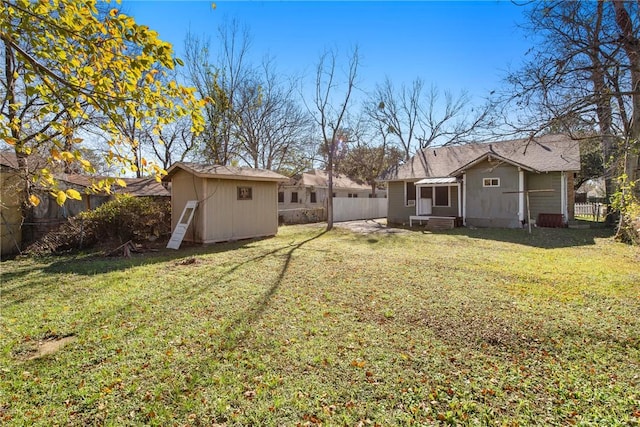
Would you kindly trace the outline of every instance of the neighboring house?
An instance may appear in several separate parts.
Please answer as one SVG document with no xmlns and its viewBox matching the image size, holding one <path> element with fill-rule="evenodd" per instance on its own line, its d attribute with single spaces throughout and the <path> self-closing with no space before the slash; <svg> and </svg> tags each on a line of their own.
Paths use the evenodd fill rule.
<svg viewBox="0 0 640 427">
<path fill-rule="evenodd" d="M 326 201 L 328 194 L 328 172 L 321 170 L 313 170 L 309 172 L 303 173 L 298 177 L 290 179 L 279 186 L 278 197 L 278 204 L 279 210 L 306 208 L 322 208 L 326 206 Z M 333 197 L 358 198 L 372 198 L 371 186 L 365 183 L 360 183 L 342 174 L 335 174 L 333 178 Z M 386 190 L 377 188 L 375 198 L 381 198 L 386 197 Z"/>
<path fill-rule="evenodd" d="M 209 243 L 275 235 L 278 227 L 278 207 L 277 202 L 278 184 L 289 180 L 284 176 L 268 170 L 226 166 L 214 166 L 196 163 L 179 162 L 172 165 L 162 181 L 171 182 L 172 228 L 174 230 L 188 201 L 198 201 L 193 219 L 186 232 L 184 240 L 199 243 Z"/>
<path fill-rule="evenodd" d="M 573 218 L 574 193 L 573 188 L 574 174 L 580 170 L 579 143 L 563 135 L 548 135 L 531 139 L 521 139 L 491 143 L 427 148 L 421 151 L 406 163 L 393 168 L 380 178 L 388 183 L 388 222 L 410 224 L 414 221 L 447 218 L 454 218 L 457 225 L 463 224 L 468 226 L 516 228 L 524 226 L 529 218 L 541 225 L 561 225 Z"/>
<path fill-rule="evenodd" d="M 81 194 L 82 200 L 67 199 L 61 207 L 50 194 L 48 190 L 37 187 L 33 188 L 34 193 L 39 196 L 40 202 L 33 210 L 33 223 L 23 229 L 21 204 L 24 180 L 19 175 L 16 155 L 13 151 L 3 150 L 0 154 L 0 167 L 1 215 L 0 219 L 1 243 L 0 254 L 5 255 L 17 253 L 22 245 L 23 239 L 27 243 L 66 222 L 67 218 L 76 216 L 81 212 L 94 209 L 112 199 L 115 194 L 129 194 L 135 197 L 148 197 L 169 199 L 170 193 L 161 183 L 152 178 L 122 178 L 127 187 L 112 186 L 112 194 L 102 193 L 93 193 L 89 191 L 94 180 L 106 179 L 103 177 L 92 177 L 88 175 L 55 173 L 60 189 L 64 190 L 72 188 Z M 31 172 L 47 166 L 46 160 L 31 156 L 29 160 L 29 168 Z"/>
</svg>

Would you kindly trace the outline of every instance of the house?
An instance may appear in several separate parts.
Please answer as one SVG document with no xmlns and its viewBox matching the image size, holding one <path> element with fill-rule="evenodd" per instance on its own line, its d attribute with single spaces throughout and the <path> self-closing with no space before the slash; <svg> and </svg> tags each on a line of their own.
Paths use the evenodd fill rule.
<svg viewBox="0 0 640 427">
<path fill-rule="evenodd" d="M 279 209 L 286 209 L 324 207 L 328 192 L 328 172 L 321 170 L 311 170 L 313 171 L 302 173 L 298 178 L 292 178 L 279 186 L 278 199 Z M 334 174 L 333 179 L 333 197 L 364 198 L 372 198 L 372 190 L 371 185 L 362 182 L 358 182 L 350 178 L 343 174 Z M 386 190 L 376 189 L 375 198 L 386 197 Z"/>
<path fill-rule="evenodd" d="M 170 193 L 161 183 L 152 178 L 121 178 L 127 185 L 126 187 L 112 186 L 112 193 L 89 191 L 94 181 L 103 179 L 107 177 L 94 177 L 80 174 L 68 173 L 53 173 L 61 190 L 74 189 L 80 193 L 81 201 L 68 198 L 61 207 L 50 194 L 48 190 L 37 186 L 32 189 L 39 198 L 41 202 L 33 208 L 33 217 L 28 227 L 23 227 L 21 204 L 24 181 L 19 172 L 17 158 L 15 152 L 3 149 L 0 153 L 0 174 L 1 208 L 0 227 L 2 239 L 0 253 L 6 255 L 17 253 L 23 242 L 26 244 L 54 229 L 81 212 L 91 210 L 96 208 L 113 198 L 115 194 L 128 194 L 134 197 L 149 197 L 169 200 Z M 46 159 L 35 156 L 29 156 L 29 167 L 30 173 L 34 173 L 37 169 L 48 166 Z"/>
<path fill-rule="evenodd" d="M 224 241 L 276 235 L 278 226 L 278 206 L 277 202 L 278 184 L 287 181 L 287 177 L 271 171 L 250 168 L 179 162 L 171 166 L 162 180 L 171 184 L 172 231 L 175 229 L 188 201 L 197 201 L 192 221 L 186 230 L 184 240 L 204 244 Z"/>
<path fill-rule="evenodd" d="M 520 228 L 530 219 L 542 226 L 561 226 L 573 217 L 574 194 L 573 189 L 574 174 L 580 170 L 580 156 L 578 142 L 564 135 L 548 135 L 540 137 L 489 143 L 439 147 L 429 147 L 420 151 L 406 163 L 390 169 L 380 178 L 388 183 L 388 223 L 411 224 L 416 221 L 438 224 L 464 225 L 480 227 Z"/>
<path fill-rule="evenodd" d="M 289 224 L 299 223 L 326 221 L 326 202 L 328 194 L 328 172 L 321 170 L 311 170 L 280 184 L 278 192 L 278 208 L 281 222 Z M 352 179 L 343 174 L 333 174 L 333 188 L 332 197 L 337 198 L 372 198 L 372 189 L 370 185 Z M 386 189 L 376 189 L 375 198 L 386 198 Z"/>
</svg>

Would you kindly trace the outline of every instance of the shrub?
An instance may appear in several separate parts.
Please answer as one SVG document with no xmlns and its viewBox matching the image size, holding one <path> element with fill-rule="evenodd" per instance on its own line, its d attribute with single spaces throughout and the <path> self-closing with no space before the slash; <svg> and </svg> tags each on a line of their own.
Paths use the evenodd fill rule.
<svg viewBox="0 0 640 427">
<path fill-rule="evenodd" d="M 135 242 L 140 242 L 157 239 L 170 234 L 170 202 L 165 200 L 154 200 L 149 198 L 125 196 L 119 196 L 114 200 L 110 201 L 91 211 L 83 212 L 56 230 L 47 234 L 27 248 L 26 253 L 35 254 L 57 253 L 68 250 L 91 248 L 98 244 L 107 245 L 115 243 L 121 244 L 131 240 Z"/>
<path fill-rule="evenodd" d="M 166 201 L 156 201 L 149 198 L 139 198 L 128 196 L 121 196 L 114 200 L 106 203 L 94 210 L 81 213 L 79 217 L 99 239 L 116 239 L 123 243 L 129 240 L 139 241 L 157 238 L 170 232 L 170 203 Z"/>
</svg>

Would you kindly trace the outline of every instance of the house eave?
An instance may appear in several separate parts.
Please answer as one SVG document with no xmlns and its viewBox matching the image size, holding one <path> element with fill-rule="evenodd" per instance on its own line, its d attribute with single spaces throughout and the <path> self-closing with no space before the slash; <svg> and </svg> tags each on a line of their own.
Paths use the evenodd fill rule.
<svg viewBox="0 0 640 427">
<path fill-rule="evenodd" d="M 455 177 L 459 177 L 469 169 L 475 166 L 484 161 L 488 161 L 497 160 L 500 162 L 509 164 L 515 167 L 531 172 L 539 173 L 541 172 L 531 167 L 514 161 L 505 157 L 498 155 L 494 153 L 484 153 L 482 155 L 450 173 L 450 175 Z"/>
</svg>

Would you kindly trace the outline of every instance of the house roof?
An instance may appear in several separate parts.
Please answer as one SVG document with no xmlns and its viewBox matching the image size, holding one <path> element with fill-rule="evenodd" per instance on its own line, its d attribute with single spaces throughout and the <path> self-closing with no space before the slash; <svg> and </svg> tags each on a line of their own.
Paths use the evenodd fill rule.
<svg viewBox="0 0 640 427">
<path fill-rule="evenodd" d="M 292 185 L 321 188 L 327 188 L 329 175 L 326 171 L 315 169 L 311 171 L 303 173 L 299 179 L 290 181 Z M 361 190 L 371 191 L 371 186 L 365 183 L 360 183 L 343 174 L 333 174 L 333 189 L 356 190 Z"/>
<path fill-rule="evenodd" d="M 154 178 L 121 178 L 127 185 L 126 187 L 114 186 L 113 191 L 119 194 L 128 194 L 137 197 L 163 196 L 170 197 L 170 192 L 159 182 Z M 59 180 L 79 187 L 90 188 L 93 182 L 108 178 L 103 176 L 91 176 L 79 174 L 72 174 L 56 173 L 55 178 Z M 18 168 L 17 158 L 15 152 L 8 150 L 0 150 L 0 166 L 16 169 Z M 35 156 L 29 156 L 29 167 L 32 171 L 38 168 L 46 167 L 47 163 L 45 159 Z"/>
<path fill-rule="evenodd" d="M 239 180 L 262 181 L 284 182 L 290 179 L 275 172 L 268 170 L 244 167 L 239 167 L 215 165 L 211 165 L 189 162 L 176 162 L 168 169 L 167 174 L 162 181 L 169 181 L 180 169 L 202 178 L 210 178 Z"/>
<path fill-rule="evenodd" d="M 382 181 L 406 180 L 427 178 L 456 176 L 461 174 L 467 169 L 489 158 L 514 165 L 523 169 L 538 172 L 567 171 L 580 171 L 580 163 L 579 142 L 565 135 L 546 135 L 541 137 L 520 139 L 488 143 L 478 143 L 454 146 L 436 147 L 427 148 L 422 150 L 404 164 L 393 167 L 381 176 Z"/>
<path fill-rule="evenodd" d="M 120 194 L 128 194 L 137 197 L 170 197 L 171 195 L 168 189 L 163 186 L 162 182 L 158 182 L 155 178 L 123 178 L 126 184 L 126 187 L 115 186 L 114 192 Z"/>
<path fill-rule="evenodd" d="M 126 183 L 126 187 L 121 187 L 116 184 L 112 185 L 112 191 L 116 194 L 127 194 L 136 197 L 170 197 L 170 192 L 159 182 L 154 178 L 120 178 Z M 81 187 L 90 188 L 94 182 L 109 178 L 102 176 L 92 176 L 77 174 L 57 174 L 56 178 L 62 181 L 76 185 Z"/>
<path fill-rule="evenodd" d="M 6 167 L 12 169 L 18 169 L 18 164 L 17 157 L 14 150 L 0 150 L 0 166 Z M 46 167 L 47 163 L 46 159 L 31 154 L 28 158 L 28 162 L 29 170 L 33 171 L 37 169 Z"/>
</svg>

